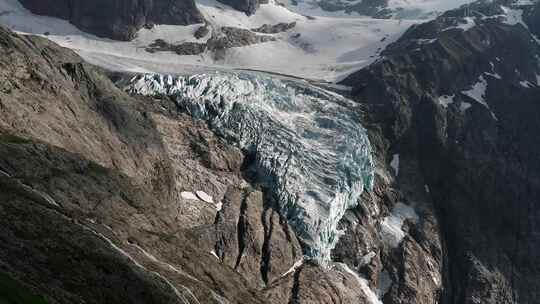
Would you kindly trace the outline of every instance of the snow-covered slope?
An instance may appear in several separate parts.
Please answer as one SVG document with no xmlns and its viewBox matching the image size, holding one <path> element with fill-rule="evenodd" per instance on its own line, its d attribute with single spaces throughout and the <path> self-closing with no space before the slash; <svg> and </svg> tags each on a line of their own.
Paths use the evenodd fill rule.
<svg viewBox="0 0 540 304">
<path fill-rule="evenodd" d="M 434 17 L 445 11 L 453 9 L 465 4 L 472 2 L 472 0 L 373 0 L 369 1 L 363 0 L 286 0 L 287 7 L 293 11 L 314 16 L 335 16 L 344 17 L 373 16 L 379 18 L 408 19 L 424 19 Z"/>
<path fill-rule="evenodd" d="M 321 80 L 334 81 L 376 60 L 380 51 L 388 44 L 395 40 L 411 25 L 418 21 L 381 20 L 364 17 L 349 18 L 329 17 L 309 18 L 272 2 L 264 5 L 252 16 L 248 16 L 214 0 L 198 0 L 197 5 L 213 29 L 205 38 L 198 40 L 192 35 L 201 25 L 181 26 L 158 25 L 152 29 L 142 29 L 135 40 L 130 42 L 121 42 L 104 39 L 82 32 L 66 21 L 55 18 L 34 15 L 26 10 L 15 0 L 0 0 L 0 23 L 18 32 L 44 35 L 63 46 L 73 49 L 90 62 L 110 69 L 139 72 L 188 73 L 210 69 L 225 69 L 232 68 L 255 69 Z M 212 33 L 218 31 L 223 26 L 251 29 L 266 24 L 271 24 L 296 22 L 296 26 L 288 32 L 273 34 L 277 41 L 227 49 L 225 55 L 218 59 L 209 52 L 198 55 L 180 55 L 170 52 L 149 53 L 144 49 L 158 38 L 171 43 L 194 42 L 204 43 Z"/>
</svg>

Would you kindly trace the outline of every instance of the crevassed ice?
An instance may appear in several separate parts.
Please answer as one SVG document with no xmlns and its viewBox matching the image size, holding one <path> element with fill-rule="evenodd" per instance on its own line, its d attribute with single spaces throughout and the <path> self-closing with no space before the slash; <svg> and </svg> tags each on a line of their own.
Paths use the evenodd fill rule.
<svg viewBox="0 0 540 304">
<path fill-rule="evenodd" d="M 338 223 L 348 209 L 357 205 L 359 197 L 364 189 L 373 187 L 373 166 L 369 141 L 365 130 L 360 124 L 352 102 L 336 94 L 303 83 L 244 73 L 215 73 L 187 76 L 169 76 L 153 74 L 135 76 L 126 90 L 131 93 L 147 95 L 163 95 L 172 96 L 180 107 L 194 117 L 205 120 L 215 132 L 254 156 L 259 180 L 270 187 L 278 203 L 280 210 L 305 244 L 307 257 L 314 259 L 324 266 L 330 261 L 330 254 L 343 232 L 338 229 Z"/>
</svg>

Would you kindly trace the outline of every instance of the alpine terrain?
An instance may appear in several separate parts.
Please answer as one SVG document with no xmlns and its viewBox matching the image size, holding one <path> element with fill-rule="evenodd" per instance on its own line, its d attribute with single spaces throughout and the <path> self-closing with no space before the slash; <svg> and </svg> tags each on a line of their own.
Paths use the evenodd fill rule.
<svg viewBox="0 0 540 304">
<path fill-rule="evenodd" d="M 540 303 L 540 15 L 539 0 L 0 0 L 0 304 L 114 304 L 118 303 L 243 304 L 533 304 Z"/>
</svg>

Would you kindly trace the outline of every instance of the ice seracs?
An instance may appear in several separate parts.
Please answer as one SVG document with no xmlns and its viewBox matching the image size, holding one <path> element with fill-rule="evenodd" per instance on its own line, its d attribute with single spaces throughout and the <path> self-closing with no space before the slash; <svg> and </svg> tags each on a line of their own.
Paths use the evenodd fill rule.
<svg viewBox="0 0 540 304">
<path fill-rule="evenodd" d="M 344 231 L 338 230 L 338 223 L 348 209 L 357 205 L 361 192 L 373 186 L 373 166 L 370 146 L 366 133 L 353 109 L 355 103 L 336 94 L 300 81 L 290 81 L 249 73 L 215 73 L 186 76 L 168 76 L 153 74 L 140 75 L 134 78 L 127 90 L 132 93 L 148 95 L 167 95 L 175 99 L 178 106 L 194 117 L 205 120 L 216 133 L 253 156 L 258 180 L 267 186 L 272 193 L 283 214 L 305 244 L 307 257 L 326 265 L 330 260 L 330 254 Z"/>
</svg>

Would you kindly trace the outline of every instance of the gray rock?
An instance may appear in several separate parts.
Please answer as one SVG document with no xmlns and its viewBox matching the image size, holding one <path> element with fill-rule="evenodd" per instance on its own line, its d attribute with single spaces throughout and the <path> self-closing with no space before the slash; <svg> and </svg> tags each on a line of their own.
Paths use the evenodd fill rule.
<svg viewBox="0 0 540 304">
<path fill-rule="evenodd" d="M 167 51 L 174 52 L 179 55 L 197 55 L 203 53 L 206 49 L 206 43 L 185 42 L 177 45 L 171 44 L 161 39 L 157 39 L 144 50 L 151 53 Z"/>
<path fill-rule="evenodd" d="M 217 0 L 222 3 L 230 6 L 237 10 L 241 11 L 246 13 L 246 15 L 253 15 L 259 7 L 261 2 L 258 0 Z"/>
<path fill-rule="evenodd" d="M 100 36 L 120 40 L 130 40 L 134 38 L 138 30 L 144 27 L 150 27 L 156 24 L 185 25 L 205 22 L 202 16 L 198 10 L 193 0 L 99 0 L 95 1 L 69 0 L 54 1 L 50 0 L 20 0 L 22 4 L 33 13 L 61 18 L 67 20 L 82 30 Z"/>
<path fill-rule="evenodd" d="M 535 206 L 540 197 L 538 178 L 540 163 L 536 156 L 540 140 L 537 135 L 540 93 L 536 75 L 540 75 L 539 61 L 540 47 L 524 25 L 504 23 L 500 2 L 483 1 L 445 14 L 433 21 L 413 27 L 401 38 L 383 52 L 383 58 L 371 66 L 348 77 L 343 83 L 352 86 L 355 98 L 370 114 L 365 116 L 373 123 L 372 138 L 387 138 L 389 150 L 417 163 L 416 176 L 417 182 L 426 184 L 441 227 L 444 248 L 442 252 L 443 286 L 440 300 L 444 303 L 528 303 L 538 298 L 540 271 L 530 264 L 540 256 L 538 225 L 540 217 Z M 399 291 L 391 290 L 388 297 L 408 302 L 426 291 L 413 283 L 418 280 L 408 261 Z M 420 253 L 407 240 L 405 248 L 412 258 Z M 422 237 L 413 230 L 411 235 L 416 241 L 431 237 L 429 233 Z M 467 13 L 475 23 L 462 29 Z M 430 256 L 438 256 L 434 247 L 430 247 Z M 474 87 L 479 94 L 471 93 Z M 417 298 L 413 302 L 425 302 Z"/>
<path fill-rule="evenodd" d="M 257 32 L 269 34 L 273 34 L 283 32 L 285 32 L 295 27 L 296 26 L 296 22 L 293 22 L 289 23 L 280 23 L 272 25 L 266 24 L 263 25 L 257 28 L 251 29 L 252 31 Z"/>
</svg>

